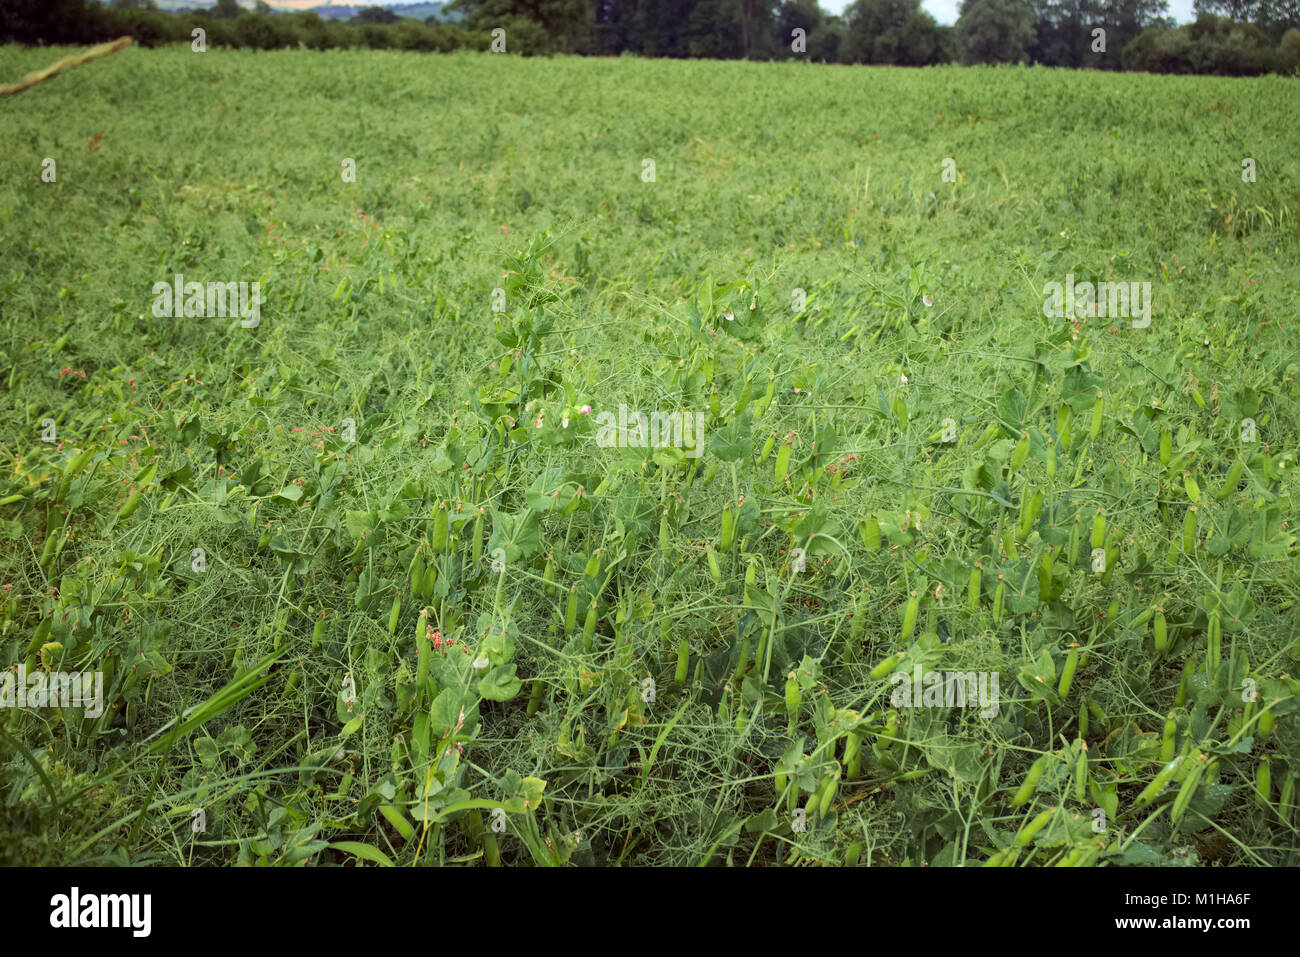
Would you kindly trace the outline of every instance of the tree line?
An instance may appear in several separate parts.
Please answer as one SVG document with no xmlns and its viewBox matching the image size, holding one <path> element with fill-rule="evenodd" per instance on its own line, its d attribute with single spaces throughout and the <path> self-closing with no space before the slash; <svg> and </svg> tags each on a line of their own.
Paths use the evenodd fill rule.
<svg viewBox="0 0 1300 957">
<path fill-rule="evenodd" d="M 1195 0 L 1196 22 L 1179 26 L 1169 17 L 1167 0 L 963 0 L 955 26 L 941 25 L 914 0 L 856 0 L 839 16 L 824 11 L 815 0 L 488 0 L 455 0 L 445 8 L 460 18 L 454 23 L 404 18 L 382 7 L 365 8 L 348 21 L 325 19 L 312 12 L 279 13 L 261 1 L 250 12 L 233 0 L 221 0 L 211 9 L 172 13 L 158 11 L 151 0 L 6 0 L 0 8 L 0 43 L 92 43 L 128 34 L 146 46 L 190 41 L 200 27 L 208 45 L 260 49 L 303 47 L 311 49 L 371 48 L 440 52 L 499 49 L 525 55 L 570 54 L 766 60 L 803 59 L 826 63 L 922 66 L 945 63 L 1028 63 L 1076 68 L 1235 75 L 1300 74 L 1300 0 Z"/>
</svg>

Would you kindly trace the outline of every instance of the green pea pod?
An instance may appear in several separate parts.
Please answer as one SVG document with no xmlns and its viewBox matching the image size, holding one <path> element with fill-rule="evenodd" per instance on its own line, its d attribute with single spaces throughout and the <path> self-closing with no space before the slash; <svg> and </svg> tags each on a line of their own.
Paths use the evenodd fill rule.
<svg viewBox="0 0 1300 957">
<path fill-rule="evenodd" d="M 121 508 L 117 514 L 117 519 L 122 520 L 126 519 L 136 511 L 142 500 L 143 490 L 138 489 L 132 492 L 127 501 Z"/>
<path fill-rule="evenodd" d="M 418 597 L 422 592 L 425 567 L 421 551 L 418 547 L 412 561 L 409 570 L 409 575 L 412 594 Z"/>
<path fill-rule="evenodd" d="M 977 612 L 979 607 L 979 600 L 981 592 L 981 570 L 977 562 L 972 569 L 969 580 L 967 606 L 968 612 L 973 613 Z"/>
<path fill-rule="evenodd" d="M 1038 815 L 1025 827 L 1018 832 L 1013 842 L 1014 846 L 1023 847 L 1028 846 L 1036 836 L 1049 822 L 1057 809 L 1053 808 L 1043 811 Z"/>
<path fill-rule="evenodd" d="M 723 508 L 721 519 L 721 535 L 718 549 L 724 554 L 729 552 L 734 542 L 735 534 L 734 520 L 730 504 Z"/>
<path fill-rule="evenodd" d="M 1188 680 L 1191 675 L 1195 673 L 1196 668 L 1195 661 L 1189 657 L 1185 663 L 1178 691 L 1175 700 L 1175 705 L 1181 707 L 1186 703 L 1189 693 L 1188 684 Z"/>
<path fill-rule="evenodd" d="M 849 845 L 845 857 L 845 867 L 854 867 L 859 866 L 861 858 L 862 846 L 861 841 L 852 841 Z"/>
<path fill-rule="evenodd" d="M 855 601 L 853 614 L 850 627 L 850 635 L 855 644 L 861 640 L 865 633 L 866 602 L 860 598 Z"/>
<path fill-rule="evenodd" d="M 1070 648 L 1063 667 L 1060 682 L 1058 688 L 1058 694 L 1063 699 L 1068 695 L 1079 660 L 1079 648 Z"/>
<path fill-rule="evenodd" d="M 1172 433 L 1168 428 L 1164 428 L 1161 433 L 1159 443 L 1159 457 L 1162 465 L 1168 465 L 1172 457 Z"/>
<path fill-rule="evenodd" d="M 577 587 L 575 583 L 571 587 L 567 602 L 565 613 L 565 625 L 564 632 L 566 637 L 570 636 L 576 624 L 577 604 Z"/>
<path fill-rule="evenodd" d="M 1221 657 L 1221 620 L 1217 610 L 1209 616 L 1207 643 L 1207 673 L 1213 682 L 1217 678 Z"/>
<path fill-rule="evenodd" d="M 1019 557 L 1014 541 L 1012 530 L 1008 527 L 1003 530 L 1002 537 L 1002 541 L 1003 549 L 1008 559 L 1015 560 Z"/>
<path fill-rule="evenodd" d="M 889 655 L 875 666 L 869 674 L 870 678 L 878 680 L 884 678 L 895 670 L 901 662 L 903 657 L 902 652 L 895 655 Z"/>
<path fill-rule="evenodd" d="M 1087 748 L 1086 742 L 1080 740 L 1078 745 L 1081 745 L 1076 765 L 1075 792 L 1076 800 L 1081 804 L 1085 803 L 1087 795 L 1088 771 Z"/>
<path fill-rule="evenodd" d="M 818 808 L 818 817 L 824 819 L 828 815 L 831 809 L 838 790 L 839 772 L 837 768 L 832 774 L 828 776 L 827 783 Z"/>
<path fill-rule="evenodd" d="M 773 473 L 774 478 L 778 485 L 784 482 L 788 472 L 792 451 L 792 447 L 788 442 L 783 444 L 778 452 Z"/>
<path fill-rule="evenodd" d="M 995 623 L 1000 622 L 1002 615 L 1003 605 L 1005 590 L 1005 581 L 1000 581 L 995 591 L 993 606 L 993 619 Z"/>
<path fill-rule="evenodd" d="M 1099 510 L 1093 521 L 1091 537 L 1091 549 L 1101 548 L 1105 544 L 1106 522 L 1104 511 Z"/>
<path fill-rule="evenodd" d="M 743 414 L 750 403 L 752 396 L 752 377 L 746 379 L 743 385 L 741 394 L 732 413 L 733 418 L 738 417 Z"/>
<path fill-rule="evenodd" d="M 914 591 L 905 608 L 902 624 L 901 640 L 905 642 L 909 641 L 914 633 L 919 611 L 919 595 Z"/>
<path fill-rule="evenodd" d="M 1215 494 L 1216 501 L 1221 501 L 1236 491 L 1239 482 L 1244 470 L 1244 460 L 1238 457 L 1234 462 L 1226 476 L 1223 484 Z"/>
<path fill-rule="evenodd" d="M 755 409 L 757 416 L 761 418 L 766 412 L 773 400 L 775 388 L 775 376 L 770 374 L 769 381 L 765 392 L 762 398 L 755 403 Z"/>
<path fill-rule="evenodd" d="M 846 774 L 849 780 L 855 780 L 861 775 L 861 749 L 862 739 L 857 733 L 851 732 L 847 735 L 845 744 L 844 765 Z"/>
<path fill-rule="evenodd" d="M 1102 396 L 1099 394 L 1094 403 L 1089 431 L 1089 436 L 1090 440 L 1095 441 L 1099 434 L 1102 426 L 1104 406 L 1104 401 Z"/>
<path fill-rule="evenodd" d="M 1014 449 L 1010 462 L 1010 469 L 1012 473 L 1018 472 L 1025 463 L 1029 453 L 1030 444 L 1029 437 L 1027 432 L 1023 432 L 1021 437 Z"/>
<path fill-rule="evenodd" d="M 401 604 L 400 596 L 395 596 L 391 607 L 388 624 L 388 630 L 390 635 L 395 635 Z"/>
<path fill-rule="evenodd" d="M 592 599 L 588 609 L 584 623 L 583 636 L 583 640 L 584 650 L 591 651 L 597 619 L 597 603 L 596 599 Z"/>
<path fill-rule="evenodd" d="M 1010 801 L 1010 807 L 1018 807 L 1026 803 L 1032 795 L 1048 764 L 1048 757 L 1045 755 L 1038 758 L 1031 766 L 1022 785 Z"/>
<path fill-rule="evenodd" d="M 1039 565 L 1038 575 L 1040 590 L 1040 600 L 1046 603 L 1051 599 L 1052 576 L 1055 554 L 1055 550 L 1050 547 L 1042 553 Z"/>
<path fill-rule="evenodd" d="M 882 542 L 880 525 L 875 516 L 871 514 L 860 526 L 860 534 L 864 545 L 871 552 L 879 551 Z"/>
<path fill-rule="evenodd" d="M 1156 652 L 1164 652 L 1168 647 L 1168 639 L 1166 619 L 1162 611 L 1157 609 L 1153 617 L 1153 632 Z"/>
<path fill-rule="evenodd" d="M 1185 513 L 1183 533 L 1182 548 L 1184 554 L 1193 555 L 1195 551 L 1196 531 L 1196 515 L 1194 509 L 1189 507 L 1188 511 Z"/>
<path fill-rule="evenodd" d="M 759 466 L 765 464 L 775 444 L 776 434 L 774 431 L 767 439 L 762 448 L 758 462 Z"/>
<path fill-rule="evenodd" d="M 1265 810 L 1269 808 L 1271 793 L 1271 775 L 1270 760 L 1268 755 L 1263 755 L 1257 768 L 1256 785 L 1256 804 L 1259 809 Z"/>
<path fill-rule="evenodd" d="M 686 639 L 682 639 L 679 645 L 675 675 L 675 680 L 678 685 L 683 684 L 686 680 L 688 671 L 689 653 L 689 647 Z"/>
<path fill-rule="evenodd" d="M 1195 760 L 1181 786 L 1171 808 L 1171 822 L 1177 825 L 1185 813 L 1200 783 L 1201 778 L 1205 771 L 1206 764 L 1197 751 Z"/>
<path fill-rule="evenodd" d="M 1148 804 L 1158 796 L 1165 786 L 1176 774 L 1183 760 L 1181 755 L 1166 764 L 1146 786 L 1137 798 L 1137 806 L 1144 806 Z"/>
<path fill-rule="evenodd" d="M 789 722 L 792 729 L 796 723 L 801 702 L 801 691 L 796 673 L 792 671 L 787 677 L 785 688 L 785 701 Z"/>
<path fill-rule="evenodd" d="M 731 677 L 731 689 L 738 690 L 743 688 L 744 677 L 749 664 L 750 642 L 748 637 L 741 642 L 735 670 Z"/>
<path fill-rule="evenodd" d="M 715 582 L 721 582 L 722 575 L 717 555 L 710 545 L 706 549 L 706 554 L 711 576 Z"/>
<path fill-rule="evenodd" d="M 529 701 L 527 707 L 527 715 L 532 716 L 536 714 L 540 707 L 543 689 L 543 685 L 541 679 L 534 679 L 532 686 Z"/>
<path fill-rule="evenodd" d="M 431 539 L 431 545 L 434 552 L 439 554 L 447 550 L 449 539 L 449 521 L 445 503 L 440 502 L 435 510 L 433 531 Z"/>
<path fill-rule="evenodd" d="M 1173 759 L 1176 749 L 1177 722 L 1171 713 L 1164 725 L 1161 743 L 1161 761 L 1167 763 Z"/>
<path fill-rule="evenodd" d="M 1035 490 L 1032 494 L 1022 497 L 1022 509 L 1019 524 L 1017 531 L 1020 539 L 1026 540 L 1041 509 L 1043 501 L 1042 491 Z"/>
</svg>

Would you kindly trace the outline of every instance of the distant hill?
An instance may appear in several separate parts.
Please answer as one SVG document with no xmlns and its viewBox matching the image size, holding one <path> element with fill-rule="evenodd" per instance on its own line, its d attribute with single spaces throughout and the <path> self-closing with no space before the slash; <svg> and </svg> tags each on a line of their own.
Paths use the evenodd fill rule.
<svg viewBox="0 0 1300 957">
<path fill-rule="evenodd" d="M 432 2 L 320 3 L 320 0 L 279 0 L 279 2 L 268 2 L 274 12 L 293 12 L 310 11 L 328 19 L 350 19 L 367 6 L 379 6 L 392 10 L 397 15 L 422 21 L 430 17 L 447 22 L 458 20 L 460 16 L 444 12 L 445 2 Z M 155 0 L 159 9 L 174 12 L 186 10 L 205 9 L 214 6 L 216 0 Z M 255 6 L 254 0 L 239 0 L 241 6 L 251 9 Z"/>
</svg>

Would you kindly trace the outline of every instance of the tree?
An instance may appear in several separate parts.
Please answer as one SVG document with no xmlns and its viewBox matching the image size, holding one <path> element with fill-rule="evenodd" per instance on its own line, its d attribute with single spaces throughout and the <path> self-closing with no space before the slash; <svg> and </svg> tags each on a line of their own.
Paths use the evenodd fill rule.
<svg viewBox="0 0 1300 957">
<path fill-rule="evenodd" d="M 1071 67 L 1087 66 L 1114 69 L 1121 68 L 1120 52 L 1145 28 L 1164 24 L 1168 8 L 1167 0 L 1034 0 L 1035 16 L 1035 40 L 1030 49 L 1030 57 L 1034 62 Z M 1094 37 L 1094 31 L 1099 28 L 1105 31 L 1101 37 Z M 1098 49 L 1098 40 L 1104 41 L 1104 48 Z"/>
<path fill-rule="evenodd" d="M 856 0 L 845 10 L 845 19 L 848 29 L 843 55 L 849 62 L 866 63 L 897 63 L 904 29 L 910 19 L 920 11 L 920 0 Z"/>
<path fill-rule="evenodd" d="M 825 19 L 825 15 L 815 0 L 784 0 L 777 10 L 774 22 L 775 46 L 780 56 L 788 57 L 793 56 L 792 47 L 795 29 L 802 29 L 805 43 L 809 47 L 808 40 L 822 25 Z"/>
<path fill-rule="evenodd" d="M 358 11 L 354 19 L 358 23 L 381 24 L 389 24 L 398 22 L 401 18 L 390 10 L 380 6 L 369 6 Z"/>
<path fill-rule="evenodd" d="M 697 0 L 687 22 L 687 54 L 692 57 L 727 59 L 742 57 L 745 53 L 744 38 L 739 21 L 737 5 L 733 0 Z"/>
<path fill-rule="evenodd" d="M 1027 58 L 1029 49 L 1035 37 L 1033 8 L 1029 0 L 963 0 L 960 6 L 956 30 L 962 61 L 968 64 L 980 63 L 1021 62 Z"/>
<path fill-rule="evenodd" d="M 1279 62 L 1278 71 L 1285 75 L 1294 75 L 1300 71 L 1300 29 L 1290 29 L 1284 35 L 1279 45 Z"/>
<path fill-rule="evenodd" d="M 37 43 L 80 43 L 87 10 L 84 0 L 3 0 L 0 4 L 0 42 Z"/>
<path fill-rule="evenodd" d="M 1248 22 L 1253 20 L 1259 6 L 1259 0 L 1194 0 L 1193 10 L 1198 19 L 1204 14 L 1212 14 L 1226 17 L 1236 22 Z"/>
<path fill-rule="evenodd" d="M 1240 23 L 1250 22 L 1259 27 L 1276 42 L 1288 29 L 1300 27 L 1300 0 L 1194 0 L 1194 10 L 1199 18 L 1203 14 L 1212 14 L 1226 17 Z"/>
<path fill-rule="evenodd" d="M 941 30 L 935 19 L 927 12 L 918 10 L 904 25 L 901 31 L 895 62 L 901 65 L 914 66 L 930 65 L 945 62 L 946 58 Z"/>
<path fill-rule="evenodd" d="M 1181 26 L 1174 30 L 1146 30 L 1125 49 L 1123 54 L 1126 68 L 1166 73 L 1213 74 L 1237 76 L 1256 75 L 1270 71 L 1279 65 L 1279 50 L 1274 47 L 1261 29 L 1251 23 L 1240 23 L 1203 12 L 1194 23 Z"/>
<path fill-rule="evenodd" d="M 507 28 L 507 49 L 510 49 L 508 22 L 514 21 L 517 29 L 526 29 L 530 46 L 542 41 L 548 49 L 570 52 L 580 51 L 588 42 L 594 9 L 588 0 L 455 0 L 443 10 L 464 13 L 466 27 L 471 30 L 486 31 L 499 27 Z M 523 26 L 524 21 L 531 21 L 541 33 L 534 37 L 534 31 Z"/>
<path fill-rule="evenodd" d="M 241 16 L 244 12 L 236 0 L 218 0 L 212 11 L 212 16 L 219 18 L 232 19 Z"/>
</svg>

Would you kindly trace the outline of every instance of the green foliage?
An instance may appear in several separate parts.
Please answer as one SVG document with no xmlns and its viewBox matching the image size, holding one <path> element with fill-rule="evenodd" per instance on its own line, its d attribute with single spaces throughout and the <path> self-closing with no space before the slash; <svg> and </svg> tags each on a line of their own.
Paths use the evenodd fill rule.
<svg viewBox="0 0 1300 957">
<path fill-rule="evenodd" d="M 1230 79 L 950 67 L 870 71 L 877 109 L 825 124 L 863 96 L 862 71 L 776 63 L 523 59 L 459 52 L 393 80 L 399 52 L 229 51 L 200 60 L 185 47 L 127 51 L 30 91 L 0 130 L 0 206 L 11 251 L 1 267 L 0 669 L 101 671 L 106 709 L 0 707 L 0 851 L 5 863 L 257 865 L 841 864 L 853 844 L 869 864 L 1300 864 L 1296 808 L 1300 557 L 1295 528 L 1300 378 L 1289 319 L 1297 294 L 1295 84 L 1281 77 Z M 1043 315 L 1044 285 L 1069 275 L 1152 282 L 1152 324 Z M 154 315 L 152 287 L 180 271 L 187 280 L 261 281 L 262 321 Z M 698 458 L 691 448 L 599 445 L 599 417 L 620 407 L 703 419 Z M 897 680 L 917 672 L 997 675 L 995 709 L 896 704 Z M 18 77 L 49 62 L 50 50 L 0 47 L 0 74 Z M 1081 130 L 1093 131 L 1091 150 L 1061 150 Z M 57 180 L 39 181 L 40 157 L 58 160 Z M 1241 180 L 1243 154 L 1259 160 L 1256 182 Z M 683 128 L 681 103 L 709 103 Z M 1107 571 L 1092 570 L 1093 528 Z"/>
<path fill-rule="evenodd" d="M 1034 12 L 1030 0 L 962 0 L 959 17 L 956 26 L 956 36 L 962 62 L 969 64 L 1016 63 L 1025 61 L 1034 38 Z"/>
<path fill-rule="evenodd" d="M 1146 30 L 1124 50 L 1125 68 L 1165 73 L 1190 73 L 1247 76 L 1271 72 L 1279 68 L 1279 50 L 1275 50 L 1264 33 L 1252 24 L 1236 23 L 1204 13 L 1195 23 L 1169 31 Z"/>
<path fill-rule="evenodd" d="M 918 66 L 942 62 L 944 58 L 938 25 L 930 15 L 922 11 L 919 0 L 856 0 L 845 12 L 847 31 L 842 57 L 850 62 L 871 63 L 889 63 Z"/>
</svg>

